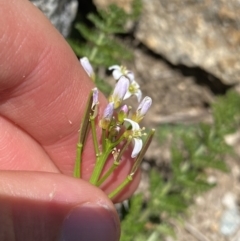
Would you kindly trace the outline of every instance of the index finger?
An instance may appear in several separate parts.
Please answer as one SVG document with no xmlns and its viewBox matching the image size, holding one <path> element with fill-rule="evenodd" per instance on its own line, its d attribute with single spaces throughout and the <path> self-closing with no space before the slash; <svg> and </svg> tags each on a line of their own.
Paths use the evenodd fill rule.
<svg viewBox="0 0 240 241">
<path fill-rule="evenodd" d="M 33 6 L 29 1 L 20 0 L 0 1 L 0 14 L 1 18 L 0 31 L 0 72 L 0 114 L 19 126 L 40 143 L 51 159 L 62 172 L 71 176 L 73 170 L 78 132 L 79 127 L 85 106 L 88 93 L 94 86 L 80 65 L 76 57 L 64 39 L 55 29 L 40 11 Z M 92 149 L 91 138 L 86 145 L 83 158 L 83 178 L 88 179 L 95 163 L 95 154 Z M 120 183 L 126 176 L 132 164 L 130 160 L 126 160 L 124 166 L 116 179 L 115 183 L 109 185 L 109 190 Z M 130 187 L 129 185 L 127 193 L 129 194 L 136 188 L 138 181 L 138 176 Z M 100 115 L 107 102 L 102 95 L 100 97 Z"/>
</svg>

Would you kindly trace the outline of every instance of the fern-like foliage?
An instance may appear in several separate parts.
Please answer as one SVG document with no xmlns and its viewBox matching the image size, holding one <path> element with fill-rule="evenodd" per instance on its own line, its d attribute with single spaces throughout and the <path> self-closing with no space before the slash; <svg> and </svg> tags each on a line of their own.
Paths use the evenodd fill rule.
<svg viewBox="0 0 240 241">
<path fill-rule="evenodd" d="M 79 39 L 73 38 L 73 37 L 67 40 L 78 57 L 86 56 L 95 69 L 96 77 L 96 84 L 99 89 L 105 94 L 109 94 L 112 88 L 104 81 L 100 78 L 98 73 L 99 67 L 108 67 L 112 65 L 118 64 L 118 65 L 126 61 L 132 60 L 133 56 L 132 51 L 121 42 L 116 36 L 120 34 L 127 34 L 126 26 L 129 21 L 133 21 L 137 19 L 141 12 L 142 5 L 140 0 L 134 0 L 132 3 L 132 11 L 130 14 L 125 12 L 123 9 L 113 4 L 108 6 L 107 9 L 101 9 L 96 13 L 92 13 L 88 14 L 87 19 L 91 22 L 91 27 L 83 22 L 76 22 L 75 27 L 79 34 Z"/>
<path fill-rule="evenodd" d="M 183 215 L 193 200 L 194 196 L 200 193 L 208 190 L 214 186 L 208 183 L 205 170 L 209 168 L 215 169 L 226 172 L 228 169 L 225 160 L 226 155 L 234 154 L 232 148 L 227 145 L 224 140 L 224 136 L 234 132 L 239 127 L 240 119 L 240 95 L 234 91 L 230 91 L 224 97 L 219 97 L 212 107 L 214 122 L 213 124 L 201 124 L 189 126 L 179 125 L 174 126 L 166 125 L 160 127 L 158 132 L 159 142 L 163 142 L 170 135 L 174 137 L 172 142 L 171 153 L 170 174 L 166 181 L 157 170 L 153 169 L 150 174 L 150 189 L 151 197 L 146 206 L 141 212 L 130 214 L 136 220 L 142 220 L 145 224 L 143 229 L 131 229 L 133 227 L 126 225 L 127 221 L 122 221 L 123 233 L 130 233 L 131 230 L 135 230 L 132 234 L 132 239 L 125 239 L 127 240 L 137 240 L 158 241 L 162 240 L 167 235 L 174 235 L 172 224 L 173 219 L 183 220 Z M 125 240 L 123 235 L 122 241 L 126 241 Z M 131 201 L 135 201 L 135 196 Z M 132 218 L 127 215 L 128 219 Z"/>
<path fill-rule="evenodd" d="M 107 9 L 101 9 L 95 14 L 92 13 L 88 14 L 87 18 L 92 24 L 91 28 L 85 24 L 80 22 L 76 23 L 75 27 L 79 32 L 82 37 L 85 40 L 81 42 L 76 39 L 69 39 L 69 42 L 75 52 L 79 56 L 86 56 L 95 67 L 103 66 L 108 67 L 114 64 L 118 64 L 124 61 L 132 58 L 132 53 L 126 46 L 116 39 L 116 34 L 122 34 L 126 33 L 126 25 L 128 21 L 136 19 L 139 15 L 141 10 L 141 0 L 134 0 L 132 4 L 132 8 L 133 10 L 131 14 L 126 13 L 123 9 L 113 4 L 108 6 Z"/>
<path fill-rule="evenodd" d="M 141 195 L 137 195 L 132 199 L 130 200 L 129 205 L 129 211 L 125 217 L 123 222 L 121 224 L 122 233 L 121 234 L 121 241 L 135 241 L 140 240 L 139 237 L 139 235 L 134 237 L 134 234 L 139 233 L 139 230 L 144 230 L 144 220 L 141 220 L 141 215 L 139 215 L 142 211 L 142 197 Z M 137 238 L 139 239 L 134 239 Z"/>
</svg>

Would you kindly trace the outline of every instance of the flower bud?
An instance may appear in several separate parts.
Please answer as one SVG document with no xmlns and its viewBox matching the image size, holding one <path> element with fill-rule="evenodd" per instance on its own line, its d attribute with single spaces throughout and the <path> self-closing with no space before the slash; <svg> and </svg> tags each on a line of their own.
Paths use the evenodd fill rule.
<svg viewBox="0 0 240 241">
<path fill-rule="evenodd" d="M 118 121 L 121 123 L 123 123 L 125 118 L 127 117 L 129 110 L 128 111 L 128 106 L 127 105 L 123 105 L 120 110 L 118 114 Z"/>
<path fill-rule="evenodd" d="M 87 57 L 84 57 L 80 59 L 80 62 L 82 66 L 86 72 L 93 81 L 95 81 L 95 74 L 91 65 Z"/>
<path fill-rule="evenodd" d="M 113 102 L 114 103 L 114 107 L 115 109 L 119 107 L 129 87 L 129 80 L 125 76 L 121 76 L 116 85 L 114 89 L 113 93 L 109 98 L 109 102 Z"/>
<path fill-rule="evenodd" d="M 113 114 L 114 107 L 114 103 L 112 102 L 110 102 L 105 109 L 103 114 L 103 118 L 101 119 L 99 124 L 102 129 L 106 129 L 110 126 L 109 125 L 111 122 Z"/>
<path fill-rule="evenodd" d="M 93 100 L 91 108 L 93 110 L 96 105 L 98 105 L 99 101 L 98 103 L 98 90 L 96 87 L 92 89 Z"/>
<path fill-rule="evenodd" d="M 109 131 L 109 138 L 113 143 L 115 141 L 119 134 L 121 130 L 121 127 L 117 125 L 115 125 L 111 127 Z"/>
<path fill-rule="evenodd" d="M 137 122 L 140 122 L 146 114 L 149 109 L 150 108 L 152 103 L 152 99 L 150 97 L 146 96 L 141 102 L 138 107 L 135 113 L 132 117 L 132 121 L 133 120 Z"/>
<path fill-rule="evenodd" d="M 93 88 L 91 92 L 92 96 L 91 103 L 91 118 L 95 118 L 97 116 L 98 112 L 98 103 L 99 105 L 98 98 L 98 90 L 95 86 L 95 88 Z"/>
</svg>

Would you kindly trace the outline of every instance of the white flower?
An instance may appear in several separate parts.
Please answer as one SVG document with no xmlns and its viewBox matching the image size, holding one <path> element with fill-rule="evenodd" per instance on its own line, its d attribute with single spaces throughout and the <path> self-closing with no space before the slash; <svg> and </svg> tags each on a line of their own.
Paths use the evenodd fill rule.
<svg viewBox="0 0 240 241">
<path fill-rule="evenodd" d="M 132 96 L 132 95 L 136 95 L 138 100 L 138 102 L 140 102 L 142 97 L 142 92 L 141 92 L 139 84 L 135 81 L 133 72 L 128 70 L 125 66 L 122 66 L 114 65 L 110 67 L 109 66 L 109 70 L 113 70 L 112 74 L 115 80 L 120 80 L 118 79 L 122 76 L 126 76 L 129 80 L 130 84 L 127 92 L 125 96 L 124 95 L 124 100 Z"/>
<path fill-rule="evenodd" d="M 134 80 L 131 81 L 130 79 L 130 84 L 127 92 L 125 96 L 124 95 L 124 100 L 132 96 L 132 95 L 136 95 L 137 97 L 138 102 L 140 102 L 142 97 L 142 92 L 141 92 L 139 84 Z"/>
<path fill-rule="evenodd" d="M 138 155 L 142 148 L 143 144 L 141 137 L 142 135 L 142 129 L 140 129 L 140 127 L 138 123 L 130 119 L 126 118 L 124 120 L 130 123 L 132 127 L 130 136 L 133 138 L 134 146 L 131 156 L 133 158 L 134 158 Z"/>
<path fill-rule="evenodd" d="M 109 102 L 113 102 L 114 104 L 114 108 L 118 108 L 120 105 L 129 87 L 129 81 L 125 76 L 121 76 L 115 87 L 113 91 L 113 93 L 109 98 Z"/>
<path fill-rule="evenodd" d="M 124 66 L 114 65 L 112 66 L 111 67 L 110 65 L 109 70 L 113 70 L 112 74 L 115 80 L 117 80 L 123 75 L 127 77 L 130 81 L 134 80 L 134 75 L 132 71 L 126 70 L 128 69 Z"/>
<path fill-rule="evenodd" d="M 92 66 L 89 61 L 87 57 L 84 57 L 80 59 L 80 62 L 82 66 L 91 79 L 94 80 L 95 78 L 95 74 L 93 70 Z"/>
</svg>

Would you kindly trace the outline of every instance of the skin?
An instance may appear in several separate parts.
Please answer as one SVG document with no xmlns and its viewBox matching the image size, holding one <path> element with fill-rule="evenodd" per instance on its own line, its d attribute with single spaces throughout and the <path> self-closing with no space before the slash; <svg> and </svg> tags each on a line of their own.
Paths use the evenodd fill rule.
<svg viewBox="0 0 240 241">
<path fill-rule="evenodd" d="M 41 232 L 50 237 L 55 237 L 60 229 L 62 221 L 69 211 L 75 206 L 88 202 L 93 204 L 101 202 L 109 206 L 112 212 L 116 216 L 113 204 L 107 197 L 106 193 L 110 192 L 126 177 L 132 164 L 131 159 L 124 157 L 124 163 L 118 171 L 114 173 L 110 181 L 103 187 L 103 191 L 93 186 L 87 182 L 94 166 L 95 157 L 91 137 L 87 141 L 83 156 L 82 179 L 76 179 L 72 177 L 76 151 L 78 132 L 86 102 L 88 93 L 94 86 L 71 49 L 63 38 L 39 10 L 26 0 L 9 0 L 0 2 L 0 152 L 0 240 L 37 240 L 33 233 L 42 226 Z M 131 196 L 138 184 L 140 175 L 138 172 L 134 180 L 113 202 L 119 202 Z M 99 110 L 100 116 L 107 103 L 106 99 L 101 94 L 99 98 L 100 103 Z M 36 221 L 36 215 L 42 217 Z M 51 229 L 48 225 L 51 220 Z M 50 206 L 52 212 L 48 212 Z"/>
</svg>

